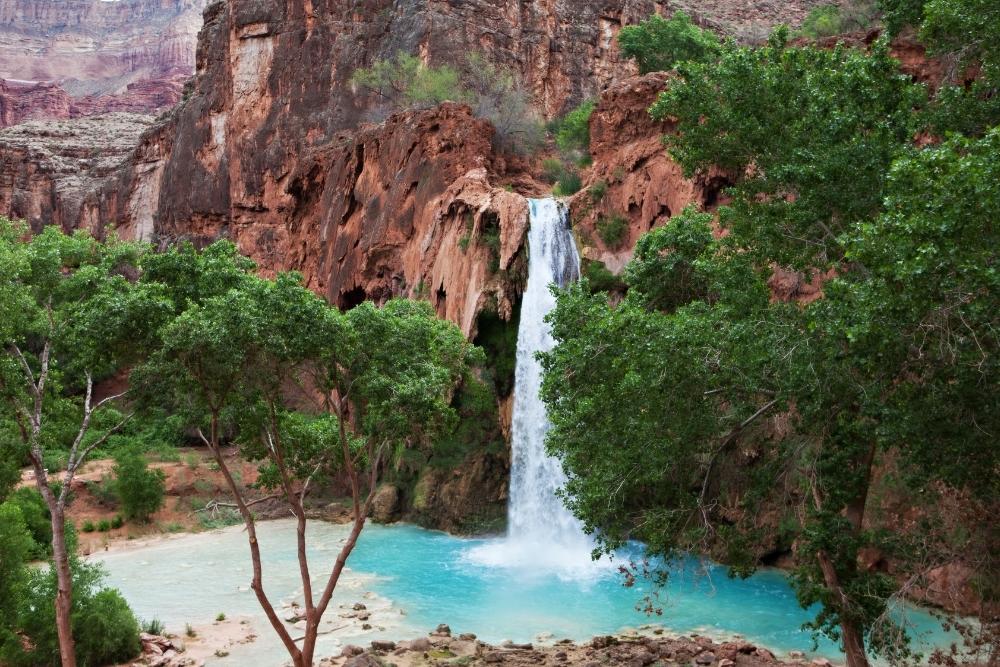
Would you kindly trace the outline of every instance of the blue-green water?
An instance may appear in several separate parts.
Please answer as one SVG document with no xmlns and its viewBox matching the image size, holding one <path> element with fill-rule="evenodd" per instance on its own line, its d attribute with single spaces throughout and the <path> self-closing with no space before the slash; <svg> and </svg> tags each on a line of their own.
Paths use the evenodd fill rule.
<svg viewBox="0 0 1000 667">
<path fill-rule="evenodd" d="M 501 540 L 468 540 L 404 525 L 388 526 L 368 525 L 350 561 L 351 578 L 339 589 L 328 616 L 336 619 L 340 605 L 382 596 L 393 603 L 368 632 L 349 631 L 321 642 L 320 649 L 335 653 L 340 642 L 366 643 L 379 635 L 402 639 L 427 633 L 440 623 L 448 623 L 455 632 L 473 632 L 486 641 L 532 641 L 543 633 L 580 640 L 654 622 L 676 633 L 696 632 L 721 636 L 738 634 L 781 653 L 798 649 L 812 654 L 812 636 L 799 627 L 812 616 L 798 605 L 785 577 L 778 571 L 764 571 L 745 581 L 728 579 L 719 567 L 698 575 L 696 563 L 673 575 L 665 593 L 662 616 L 649 616 L 634 609 L 651 587 L 643 580 L 626 589 L 614 563 L 593 566 L 570 576 L 529 566 L 505 568 L 482 564 L 481 551 L 503 546 Z M 237 528 L 169 539 L 139 549 L 101 555 L 112 585 L 119 588 L 142 619 L 159 618 L 175 633 L 188 624 L 209 624 L 219 612 L 250 619 L 260 636 L 244 656 L 235 648 L 225 664 L 281 665 L 282 652 L 248 588 L 250 569 L 245 533 Z M 300 589 L 295 553 L 294 525 L 289 519 L 261 524 L 259 534 L 264 561 L 264 585 L 275 602 L 293 599 Z M 309 534 L 313 572 L 318 581 L 330 567 L 346 530 L 341 526 L 312 521 Z M 936 622 L 928 613 L 910 608 L 906 617 L 925 641 L 941 644 L 947 639 Z M 816 654 L 835 659 L 840 657 L 836 646 L 822 640 Z"/>
</svg>

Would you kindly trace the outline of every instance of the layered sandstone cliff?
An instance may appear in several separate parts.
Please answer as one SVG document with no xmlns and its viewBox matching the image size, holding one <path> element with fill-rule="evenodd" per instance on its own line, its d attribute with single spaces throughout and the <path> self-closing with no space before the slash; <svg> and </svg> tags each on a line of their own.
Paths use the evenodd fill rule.
<svg viewBox="0 0 1000 667">
<path fill-rule="evenodd" d="M 33 121 L 0 130 L 0 216 L 26 220 L 36 232 L 48 224 L 57 224 L 69 231 L 77 226 L 83 200 L 129 158 L 139 137 L 153 122 L 150 116 L 124 113 L 114 113 L 73 121 Z"/>
<path fill-rule="evenodd" d="M 0 127 L 32 119 L 69 118 L 113 111 L 158 112 L 173 106 L 179 100 L 183 85 L 194 69 L 195 48 L 204 0 L 59 0 L 0 0 Z"/>
</svg>

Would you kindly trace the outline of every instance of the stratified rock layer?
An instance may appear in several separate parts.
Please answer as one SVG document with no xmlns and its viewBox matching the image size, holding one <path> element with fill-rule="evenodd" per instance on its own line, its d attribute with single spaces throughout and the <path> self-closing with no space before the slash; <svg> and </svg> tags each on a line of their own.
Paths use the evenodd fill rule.
<svg viewBox="0 0 1000 667">
<path fill-rule="evenodd" d="M 26 220 L 36 232 L 45 224 L 57 224 L 68 230 L 77 226 L 82 202 L 106 177 L 120 167 L 131 154 L 139 136 L 153 123 L 150 116 L 122 113 L 113 113 L 74 121 L 33 121 L 0 130 L 0 216 Z"/>
<path fill-rule="evenodd" d="M 65 82 L 70 93 L 76 95 L 113 92 L 130 82 L 173 70 L 192 71 L 194 63 L 194 51 L 204 0 L 119 0 L 112 2 L 97 0 L 0 0 L 0 78 L 28 81 L 52 81 Z"/>
</svg>

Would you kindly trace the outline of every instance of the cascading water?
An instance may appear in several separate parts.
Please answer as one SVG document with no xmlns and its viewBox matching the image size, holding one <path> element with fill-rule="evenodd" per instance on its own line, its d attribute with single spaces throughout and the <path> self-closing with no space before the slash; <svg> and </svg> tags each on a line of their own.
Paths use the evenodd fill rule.
<svg viewBox="0 0 1000 667">
<path fill-rule="evenodd" d="M 530 222 L 528 234 L 529 269 L 526 289 L 523 295 L 518 336 L 512 426 L 512 464 L 508 513 L 508 536 L 504 539 L 475 549 L 470 555 L 473 560 L 494 566 L 523 567 L 570 576 L 591 575 L 595 566 L 590 556 L 593 544 L 583 531 L 580 523 L 566 508 L 556 493 L 567 481 L 559 460 L 546 454 L 544 441 L 549 425 L 545 406 L 540 397 L 542 370 L 535 354 L 552 349 L 554 343 L 545 317 L 555 306 L 555 298 L 550 291 L 550 285 L 565 286 L 579 278 L 580 262 L 564 206 L 553 199 L 530 200 Z"/>
</svg>

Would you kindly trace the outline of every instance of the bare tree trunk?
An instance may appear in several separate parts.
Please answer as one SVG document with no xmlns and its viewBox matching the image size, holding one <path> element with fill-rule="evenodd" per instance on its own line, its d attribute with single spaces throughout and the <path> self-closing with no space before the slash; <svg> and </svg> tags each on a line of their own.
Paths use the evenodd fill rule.
<svg viewBox="0 0 1000 667">
<path fill-rule="evenodd" d="M 65 538 L 64 512 L 61 508 L 51 514 L 51 520 L 53 535 L 53 556 L 55 569 L 57 577 L 57 593 L 55 602 L 56 614 L 56 622 L 62 667 L 76 667 L 75 646 L 72 630 L 71 620 L 72 606 L 72 575 L 70 567 L 68 551 Z"/>
<path fill-rule="evenodd" d="M 71 618 L 72 606 L 72 575 L 69 562 L 69 555 L 65 537 L 65 515 L 64 508 L 49 486 L 46 472 L 39 457 L 32 456 L 32 462 L 35 474 L 36 485 L 49 510 L 52 532 L 53 561 L 57 579 L 57 591 L 55 603 L 56 626 L 62 667 L 76 667 L 75 646 L 72 630 Z"/>
<path fill-rule="evenodd" d="M 836 597 L 840 606 L 841 630 L 843 649 L 847 658 L 847 667 L 869 667 L 861 629 L 852 621 L 846 619 L 845 615 L 850 607 L 850 602 L 841 585 L 833 563 L 825 552 L 821 551 L 817 553 L 817 558 L 824 577 L 824 582 Z"/>
<path fill-rule="evenodd" d="M 251 556 L 253 573 L 251 586 L 264 612 L 289 654 L 295 667 L 311 667 L 311 663 L 304 662 L 302 653 L 278 616 L 263 588 L 261 555 L 256 533 L 255 521 L 251 512 L 222 455 L 218 442 L 217 416 L 212 415 L 210 439 L 206 439 L 202 434 L 202 439 L 208 446 L 220 468 L 233 495 L 247 530 Z"/>
</svg>

